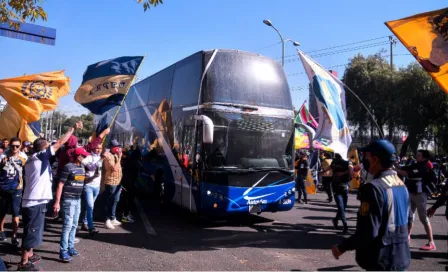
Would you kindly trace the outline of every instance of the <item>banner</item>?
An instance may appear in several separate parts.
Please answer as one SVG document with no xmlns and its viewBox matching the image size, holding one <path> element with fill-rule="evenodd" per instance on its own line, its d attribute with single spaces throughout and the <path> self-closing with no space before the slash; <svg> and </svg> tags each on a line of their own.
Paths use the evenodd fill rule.
<svg viewBox="0 0 448 272">
<path fill-rule="evenodd" d="M 345 91 L 342 84 L 331 74 L 316 62 L 299 50 L 298 52 L 310 81 L 316 98 L 319 116 L 319 122 L 315 139 L 326 139 L 330 141 L 329 148 L 333 149 L 335 153 L 339 153 L 344 159 L 347 159 L 347 152 L 352 140 L 348 127 L 346 116 L 345 95 Z"/>
<path fill-rule="evenodd" d="M 311 149 L 310 145 L 309 138 L 306 132 L 299 128 L 298 130 L 296 127 L 295 132 L 295 148 L 296 150 L 301 149 Z M 327 141 L 318 140 L 314 140 L 314 148 L 317 149 L 330 152 L 333 152 L 334 150 L 330 148 L 326 142 Z"/>
<path fill-rule="evenodd" d="M 387 26 L 411 53 L 416 59 L 441 87 L 446 92 L 448 92 L 448 8 L 444 9 L 428 12 L 397 20 L 386 22 Z"/>
<path fill-rule="evenodd" d="M 82 84 L 77 91 L 75 95 L 75 101 L 79 103 L 84 107 L 94 114 L 101 115 L 107 111 L 118 105 L 120 105 L 126 95 L 140 65 L 144 57 L 138 56 L 136 57 L 121 57 L 96 63 L 88 66 L 83 76 Z"/>
<path fill-rule="evenodd" d="M 0 139 L 16 137 L 18 136 L 22 141 L 27 141 L 32 142 L 40 136 L 41 130 L 40 123 L 37 121 L 29 124 L 23 119 L 20 116 L 10 105 L 6 105 L 6 106 L 0 116 Z"/>
<path fill-rule="evenodd" d="M 12 108 L 14 108 L 23 119 L 29 123 L 39 120 L 42 112 L 56 109 L 60 97 L 67 95 L 70 91 L 69 78 L 64 76 L 64 71 L 56 71 L 19 77 L 0 80 L 0 94 Z"/>
</svg>

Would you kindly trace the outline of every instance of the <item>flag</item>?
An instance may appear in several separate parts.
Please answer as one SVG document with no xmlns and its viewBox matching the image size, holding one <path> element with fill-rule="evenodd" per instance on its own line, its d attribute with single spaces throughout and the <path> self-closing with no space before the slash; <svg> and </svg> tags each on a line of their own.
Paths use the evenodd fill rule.
<svg viewBox="0 0 448 272">
<path fill-rule="evenodd" d="M 16 137 L 20 129 L 22 121 L 22 119 L 14 109 L 8 104 L 7 104 L 4 109 L 0 116 L 0 139 Z"/>
<path fill-rule="evenodd" d="M 64 71 L 57 71 L 55 72 L 50 72 L 0 80 L 0 94 L 12 108 L 14 108 L 23 119 L 29 123 L 39 120 L 42 112 L 45 111 L 54 110 L 58 104 L 59 98 L 68 94 L 70 90 L 70 86 L 69 85 L 70 79 L 64 76 Z"/>
<path fill-rule="evenodd" d="M 39 121 L 34 122 L 29 124 L 24 120 L 22 120 L 22 121 L 19 133 L 19 138 L 23 141 L 28 141 L 32 143 L 38 138 L 40 137 L 41 130 L 41 126 Z"/>
<path fill-rule="evenodd" d="M 83 80 L 81 85 L 77 91 L 75 97 L 75 101 L 79 103 L 84 107 L 94 114 L 101 115 L 110 109 L 118 105 L 120 105 L 128 91 L 131 84 L 144 57 L 138 56 L 136 57 L 121 57 L 96 63 L 88 66 L 83 76 Z"/>
<path fill-rule="evenodd" d="M 29 124 L 23 119 L 20 116 L 10 105 L 6 105 L 3 112 L 0 116 L 0 127 L 2 128 L 0 131 L 0 139 L 16 137 L 18 136 L 22 141 L 28 141 L 32 142 L 39 137 L 41 131 L 41 127 L 39 121 L 34 122 Z"/>
<path fill-rule="evenodd" d="M 310 81 L 316 98 L 319 116 L 319 121 L 315 138 L 318 139 L 326 139 L 330 141 L 329 148 L 333 149 L 335 153 L 339 153 L 344 159 L 347 159 L 347 153 L 352 139 L 348 127 L 346 116 L 345 95 L 345 91 L 341 82 L 316 62 L 298 49 L 298 52 Z"/>
<path fill-rule="evenodd" d="M 307 108 L 304 102 L 300 109 L 299 110 L 298 114 L 295 119 L 295 122 L 298 123 L 309 125 L 316 129 L 318 127 L 318 123 L 317 122 L 310 113 Z"/>
<path fill-rule="evenodd" d="M 416 59 L 441 87 L 446 92 L 448 92 L 448 8 L 419 14 L 409 17 L 397 20 L 386 22 L 387 26 L 411 53 Z"/>
</svg>

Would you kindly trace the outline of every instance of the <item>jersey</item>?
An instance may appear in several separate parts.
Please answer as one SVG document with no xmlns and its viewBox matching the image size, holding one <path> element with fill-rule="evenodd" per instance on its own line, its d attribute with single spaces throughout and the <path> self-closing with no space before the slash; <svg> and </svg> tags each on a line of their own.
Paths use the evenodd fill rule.
<svg viewBox="0 0 448 272">
<path fill-rule="evenodd" d="M 0 164 L 0 189 L 4 191 L 9 192 L 22 189 L 23 185 L 23 168 L 26 162 L 25 158 L 19 155 L 20 156 L 7 156 L 3 158 Z"/>
<path fill-rule="evenodd" d="M 356 261 L 363 268 L 367 270 L 404 270 L 410 265 L 410 252 L 408 240 L 408 221 L 409 195 L 406 187 L 393 170 L 387 170 L 376 176 L 373 180 L 362 187 L 359 197 L 361 204 L 357 218 L 357 225 L 355 234 L 343 242 L 338 248 L 343 252 L 350 250 L 356 250 Z"/>
</svg>

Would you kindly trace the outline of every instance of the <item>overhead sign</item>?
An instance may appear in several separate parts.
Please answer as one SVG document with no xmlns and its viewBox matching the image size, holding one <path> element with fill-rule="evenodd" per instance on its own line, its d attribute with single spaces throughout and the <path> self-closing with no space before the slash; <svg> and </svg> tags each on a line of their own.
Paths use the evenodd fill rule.
<svg viewBox="0 0 448 272">
<path fill-rule="evenodd" d="M 0 23 L 0 36 L 2 36 L 34 42 L 50 45 L 55 45 L 56 35 L 56 29 L 50 28 L 45 27 L 33 24 L 25 23 L 21 23 L 17 21 L 12 21 L 20 23 L 19 29 L 14 29 L 16 28 L 10 26 L 9 23 Z"/>
</svg>

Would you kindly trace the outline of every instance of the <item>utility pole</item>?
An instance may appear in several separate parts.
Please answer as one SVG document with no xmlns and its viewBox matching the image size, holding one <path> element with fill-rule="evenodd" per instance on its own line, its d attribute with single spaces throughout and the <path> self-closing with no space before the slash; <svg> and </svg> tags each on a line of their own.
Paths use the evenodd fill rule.
<svg viewBox="0 0 448 272">
<path fill-rule="evenodd" d="M 395 44 L 396 46 L 396 40 L 393 39 L 393 36 L 389 36 L 390 48 L 390 66 L 392 71 L 393 69 L 393 50 Z"/>
<path fill-rule="evenodd" d="M 49 112 L 46 112 L 46 118 L 45 133 L 45 138 L 48 139 L 48 132 L 49 118 L 48 120 L 49 116 Z"/>
</svg>

